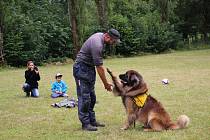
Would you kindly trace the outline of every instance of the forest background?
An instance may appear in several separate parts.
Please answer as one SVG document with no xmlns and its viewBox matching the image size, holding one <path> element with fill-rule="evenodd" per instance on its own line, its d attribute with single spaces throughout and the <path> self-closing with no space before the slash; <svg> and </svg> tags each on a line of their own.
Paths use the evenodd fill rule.
<svg viewBox="0 0 210 140">
<path fill-rule="evenodd" d="M 106 46 L 104 57 L 111 56 L 121 56 L 125 57 L 130 56 L 141 55 L 151 53 L 155 54 L 160 53 L 170 52 L 174 50 L 199 49 L 203 48 L 202 46 L 209 48 L 210 28 L 210 1 L 206 0 L 0 0 L 0 61 L 1 65 L 7 65 L 19 67 L 25 65 L 28 60 L 34 60 L 37 65 L 52 62 L 65 62 L 68 58 L 75 59 L 77 53 L 86 39 L 92 34 L 96 32 L 104 32 L 111 28 L 117 29 L 121 34 L 121 39 L 122 43 L 113 48 L 109 46 Z M 208 44 L 206 45 L 199 45 L 201 44 Z"/>
</svg>

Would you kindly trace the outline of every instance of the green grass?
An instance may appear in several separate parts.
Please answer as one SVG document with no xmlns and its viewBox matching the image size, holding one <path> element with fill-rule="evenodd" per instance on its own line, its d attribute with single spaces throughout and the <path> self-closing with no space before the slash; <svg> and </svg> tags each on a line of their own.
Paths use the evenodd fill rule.
<svg viewBox="0 0 210 140">
<path fill-rule="evenodd" d="M 143 132 L 141 124 L 137 124 L 136 129 L 132 128 L 126 131 L 120 130 L 126 115 L 120 99 L 105 91 L 99 78 L 97 76 L 96 89 L 97 99 L 99 103 L 95 106 L 96 115 L 98 120 L 106 124 L 106 128 L 101 128 L 96 132 L 85 132 L 81 130 L 81 126 L 77 114 L 77 108 L 71 109 L 62 108 L 60 109 L 52 108 L 50 105 L 55 102 L 59 101 L 63 98 L 55 99 L 50 99 L 50 82 L 54 80 L 55 73 L 60 72 L 64 75 L 63 78 L 69 86 L 69 92 L 76 97 L 74 80 L 72 74 L 72 64 L 57 66 L 50 66 L 40 67 L 41 80 L 39 84 L 40 97 L 36 99 L 32 98 L 25 98 L 20 86 L 24 83 L 24 73 L 25 69 L 0 69 L 0 140 L 23 140 L 27 139 L 34 140 L 56 140 L 60 139 L 65 140 L 84 140 L 88 139 L 95 140 L 131 140 L 135 139 L 144 140 L 196 140 L 200 139 L 205 140 L 210 139 L 209 133 L 210 131 L 210 60 L 210 50 L 200 50 L 198 51 L 193 51 L 177 52 L 169 54 L 141 56 L 142 57 L 123 58 L 109 59 L 105 60 L 104 65 L 112 70 L 116 74 L 124 73 L 127 69 L 134 69 L 140 72 L 149 86 L 149 93 L 161 102 L 174 120 L 181 114 L 185 114 L 189 116 L 191 120 L 189 127 L 182 130 L 158 132 Z M 162 78 L 168 78 L 170 82 L 166 87 L 160 83 Z"/>
</svg>

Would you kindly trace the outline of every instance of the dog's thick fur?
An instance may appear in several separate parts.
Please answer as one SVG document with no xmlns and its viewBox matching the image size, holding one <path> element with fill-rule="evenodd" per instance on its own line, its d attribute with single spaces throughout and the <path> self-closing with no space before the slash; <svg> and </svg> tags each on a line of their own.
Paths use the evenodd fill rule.
<svg viewBox="0 0 210 140">
<path fill-rule="evenodd" d="M 113 92 L 115 96 L 121 96 L 127 115 L 127 120 L 123 127 L 121 128 L 124 130 L 128 129 L 136 121 L 142 122 L 144 125 L 144 131 L 153 131 L 172 130 L 184 128 L 189 124 L 189 119 L 186 115 L 182 115 L 178 118 L 176 123 L 173 123 L 170 118 L 169 114 L 167 113 L 163 107 L 160 102 L 159 102 L 154 98 L 150 95 L 148 95 L 147 99 L 143 107 L 141 108 L 136 105 L 133 101 L 132 98 L 136 96 L 136 95 L 145 94 L 148 90 L 146 83 L 144 81 L 142 76 L 137 72 L 133 70 L 129 70 L 124 74 L 119 75 L 119 80 L 108 68 L 107 70 L 110 75 L 111 75 L 114 85 L 114 87 Z"/>
</svg>

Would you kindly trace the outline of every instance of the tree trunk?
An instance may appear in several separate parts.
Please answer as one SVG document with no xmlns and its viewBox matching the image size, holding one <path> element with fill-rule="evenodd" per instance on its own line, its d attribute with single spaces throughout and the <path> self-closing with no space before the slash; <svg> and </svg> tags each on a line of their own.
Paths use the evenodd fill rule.
<svg viewBox="0 0 210 140">
<path fill-rule="evenodd" d="M 3 6 L 1 1 L 0 4 L 0 64 L 3 64 L 4 62 L 3 46 Z"/>
<path fill-rule="evenodd" d="M 77 59 L 76 58 L 77 53 L 78 53 L 80 48 L 79 44 L 78 31 L 78 26 L 77 28 L 78 22 L 78 17 L 77 2 L 79 1 L 75 0 L 68 0 L 68 6 L 70 19 L 71 25 L 71 29 L 73 41 L 74 52 L 73 55 L 73 60 Z"/>
<path fill-rule="evenodd" d="M 106 31 L 108 27 L 108 0 L 95 0 L 96 6 L 97 6 L 98 18 L 100 26 L 104 32 L 105 31 Z"/>
<path fill-rule="evenodd" d="M 168 21 L 168 16 L 169 10 L 168 12 L 169 8 L 169 0 L 156 0 L 154 1 L 157 6 L 158 6 L 161 17 L 161 22 L 163 23 Z"/>
<path fill-rule="evenodd" d="M 208 24 L 208 18 L 210 14 L 209 13 L 208 7 L 210 6 L 210 2 L 207 1 L 207 0 L 203 0 L 205 1 L 201 1 L 203 2 L 201 8 L 202 6 L 201 11 L 201 31 L 203 35 L 203 39 L 205 43 L 206 42 L 208 41 L 208 35 L 207 34 L 209 30 L 208 26 L 209 22 Z"/>
<path fill-rule="evenodd" d="M 161 16 L 162 14 L 162 22 L 167 22 L 168 20 L 168 16 L 169 10 L 168 12 L 169 8 L 168 2 L 169 4 L 168 0 L 166 0 L 164 4 L 163 3 L 163 7 L 162 11 L 163 9 Z"/>
<path fill-rule="evenodd" d="M 0 27 L 0 64 L 3 64 L 4 63 L 4 59 L 3 48 L 3 34 L 2 27 Z"/>
</svg>

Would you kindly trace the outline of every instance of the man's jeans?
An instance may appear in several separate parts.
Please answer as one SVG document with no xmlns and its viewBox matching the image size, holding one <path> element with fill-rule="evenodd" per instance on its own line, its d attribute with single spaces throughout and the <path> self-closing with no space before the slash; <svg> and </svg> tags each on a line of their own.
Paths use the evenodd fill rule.
<svg viewBox="0 0 210 140">
<path fill-rule="evenodd" d="M 83 126 L 87 125 L 91 123 L 96 122 L 94 108 L 96 101 L 95 89 L 94 89 L 96 77 L 95 67 L 91 66 L 88 66 L 87 64 L 80 62 L 79 63 L 75 63 L 73 67 L 73 73 L 76 83 L 77 88 L 78 106 L 78 112 L 79 118 Z"/>
<path fill-rule="evenodd" d="M 23 87 L 24 93 L 25 91 L 28 95 L 31 91 L 31 96 L 34 97 L 38 97 L 39 96 L 39 92 L 37 88 L 35 88 L 31 89 L 31 87 L 28 83 L 24 83 Z"/>
</svg>

